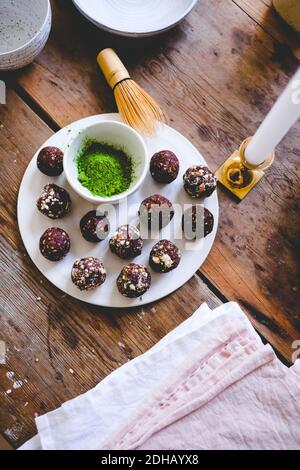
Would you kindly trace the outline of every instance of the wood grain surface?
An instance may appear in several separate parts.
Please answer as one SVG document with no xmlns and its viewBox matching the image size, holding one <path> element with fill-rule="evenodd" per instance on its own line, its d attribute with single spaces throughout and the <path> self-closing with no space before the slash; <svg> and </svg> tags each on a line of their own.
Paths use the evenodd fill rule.
<svg viewBox="0 0 300 470">
<path fill-rule="evenodd" d="M 211 307 L 227 300 L 238 300 L 260 333 L 290 362 L 293 351 L 292 342 L 300 337 L 299 303 L 300 299 L 300 258 L 299 169 L 300 144 L 299 123 L 294 127 L 278 148 L 278 157 L 263 180 L 240 205 L 220 190 L 221 219 L 217 239 L 211 254 L 199 273 L 184 287 L 166 299 L 147 307 L 121 312 L 89 306 L 65 296 L 42 277 L 26 254 L 18 233 L 16 218 L 16 202 L 19 185 L 27 164 L 38 147 L 56 130 L 75 120 L 89 115 L 115 111 L 115 106 L 111 93 L 99 71 L 95 60 L 96 54 L 103 47 L 115 47 L 128 67 L 133 77 L 157 99 L 168 113 L 170 124 L 189 138 L 201 150 L 213 170 L 238 147 L 241 141 L 254 132 L 299 65 L 293 53 L 299 39 L 270 8 L 269 1 L 223 0 L 201 0 L 192 14 L 179 26 L 162 36 L 140 40 L 117 38 L 100 31 L 81 17 L 70 2 L 52 1 L 54 15 L 52 32 L 46 48 L 34 63 L 22 71 L 4 76 L 10 87 L 7 106 L 0 106 L 0 124 L 1 194 L 1 227 L 0 261 L 3 275 L 0 282 L 1 298 L 1 320 L 0 339 L 7 344 L 7 365 L 0 367 L 0 433 L 16 448 L 35 433 L 34 416 L 48 411 L 95 385 L 115 368 L 146 350 L 187 317 L 205 300 Z M 14 381 L 22 380 L 22 387 L 13 390 L 13 382 L 6 376 L 6 372 L 15 372 Z"/>
<path fill-rule="evenodd" d="M 0 451 L 8 451 L 13 450 L 13 447 L 9 444 L 7 440 L 5 440 L 0 434 Z"/>
<path fill-rule="evenodd" d="M 232 0 L 258 24 L 284 47 L 286 46 L 299 56 L 300 40 L 299 34 L 292 30 L 282 19 L 272 6 L 272 0 Z"/>
</svg>

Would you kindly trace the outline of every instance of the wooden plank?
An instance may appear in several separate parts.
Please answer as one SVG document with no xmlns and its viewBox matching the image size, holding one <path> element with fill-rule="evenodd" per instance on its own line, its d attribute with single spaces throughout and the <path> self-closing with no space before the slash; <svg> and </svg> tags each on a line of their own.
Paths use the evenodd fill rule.
<svg viewBox="0 0 300 470">
<path fill-rule="evenodd" d="M 13 448 L 0 434 L 0 451 L 8 451 L 13 450 Z"/>
<path fill-rule="evenodd" d="M 256 22 L 260 26 L 275 39 L 283 45 L 283 51 L 285 46 L 291 49 L 296 56 L 300 59 L 300 35 L 293 30 L 290 26 L 285 23 L 276 11 L 271 0 L 257 0 L 254 2 L 250 0 L 233 0 L 236 4 Z"/>
<path fill-rule="evenodd" d="M 208 288 L 199 276 L 194 276 L 188 284 L 168 298 L 145 307 L 122 311 L 100 308 L 82 303 L 70 298 L 48 283 L 34 266 L 24 250 L 18 231 L 16 217 L 16 203 L 19 185 L 25 169 L 37 148 L 53 133 L 15 93 L 8 90 L 7 106 L 0 106 L 0 147 L 1 181 L 0 194 L 2 213 L 0 229 L 0 266 L 1 270 L 0 289 L 0 340 L 6 343 L 6 365 L 0 365 L 0 431 L 15 449 L 35 434 L 34 418 L 36 414 L 42 414 L 56 408 L 66 401 L 90 389 L 116 368 L 149 349 L 168 332 L 193 313 L 198 306 L 205 301 L 212 307 L 219 305 L 220 301 Z"/>
<path fill-rule="evenodd" d="M 160 37 L 136 41 L 111 36 L 98 30 L 81 17 L 70 3 L 54 3 L 54 25 L 49 44 L 33 66 L 18 74 L 17 82 L 58 126 L 63 126 L 72 121 L 91 114 L 114 111 L 115 107 L 111 94 L 97 68 L 95 57 L 98 50 L 107 46 L 115 47 L 128 65 L 132 74 L 167 110 L 172 125 L 188 137 L 202 152 L 212 168 L 216 169 L 221 162 L 238 147 L 243 138 L 254 133 L 260 123 L 299 65 L 290 51 L 285 48 L 277 35 L 275 39 L 235 3 L 229 0 L 201 0 L 192 14 L 176 29 Z M 298 165 L 300 136 L 298 123 L 278 148 L 278 158 L 259 186 L 239 206 L 220 191 L 221 213 L 220 228 L 213 251 L 201 271 L 226 298 L 240 301 L 258 330 L 290 361 L 293 351 L 291 347 L 293 340 L 300 338 L 298 307 L 300 299 L 299 277 L 298 208 Z M 260 14 L 267 13 L 270 5 L 259 1 Z M 284 26 L 278 24 L 278 32 Z"/>
</svg>

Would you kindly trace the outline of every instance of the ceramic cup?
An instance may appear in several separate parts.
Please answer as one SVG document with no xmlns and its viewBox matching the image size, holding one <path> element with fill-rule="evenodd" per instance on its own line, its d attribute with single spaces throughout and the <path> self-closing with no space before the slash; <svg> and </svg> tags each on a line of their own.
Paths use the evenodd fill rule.
<svg viewBox="0 0 300 470">
<path fill-rule="evenodd" d="M 50 0 L 1 0 L 0 29 L 0 70 L 6 71 L 19 69 L 31 63 L 42 50 L 48 39 L 51 27 L 51 17 L 52 19 Z"/>
</svg>

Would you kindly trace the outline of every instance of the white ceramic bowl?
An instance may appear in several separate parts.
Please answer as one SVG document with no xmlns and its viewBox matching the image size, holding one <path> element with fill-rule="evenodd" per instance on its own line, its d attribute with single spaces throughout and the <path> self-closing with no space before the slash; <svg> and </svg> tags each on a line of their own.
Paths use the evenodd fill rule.
<svg viewBox="0 0 300 470">
<path fill-rule="evenodd" d="M 5 71 L 18 69 L 27 65 L 32 62 L 44 47 L 48 39 L 51 27 L 51 20 L 52 18 L 50 0 L 0 0 L 0 69 Z"/>
<path fill-rule="evenodd" d="M 124 36 L 135 37 L 145 37 L 161 33 L 173 27 L 185 18 L 196 4 L 198 0 L 88 0 L 73 0 L 74 4 L 83 15 L 97 26 L 110 32 Z"/>
<path fill-rule="evenodd" d="M 75 192 L 85 199 L 95 204 L 108 203 L 115 204 L 128 197 L 139 189 L 143 182 L 149 170 L 149 161 L 147 149 L 143 139 L 135 130 L 125 124 L 114 121 L 103 121 L 82 129 L 72 140 L 65 151 L 64 160 L 64 169 L 67 180 Z M 110 197 L 105 197 L 95 196 L 78 181 L 78 173 L 76 159 L 83 147 L 86 139 L 94 139 L 99 142 L 103 142 L 124 150 L 126 154 L 132 158 L 134 166 L 134 178 L 128 190 L 120 194 Z"/>
</svg>

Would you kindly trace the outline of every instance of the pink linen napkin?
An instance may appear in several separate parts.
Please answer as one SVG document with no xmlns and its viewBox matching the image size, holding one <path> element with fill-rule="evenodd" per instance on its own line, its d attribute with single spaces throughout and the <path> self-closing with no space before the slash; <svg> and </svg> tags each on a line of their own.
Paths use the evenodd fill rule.
<svg viewBox="0 0 300 470">
<path fill-rule="evenodd" d="M 121 367 L 88 392 L 66 403 L 60 408 L 37 419 L 38 435 L 23 446 L 21 450 L 136 449 L 245 449 L 299 448 L 300 423 L 299 414 L 299 392 L 300 360 L 290 370 L 279 362 L 269 346 L 265 347 L 248 320 L 237 304 L 229 302 L 212 311 L 204 304 L 187 320 L 146 353 Z"/>
<path fill-rule="evenodd" d="M 300 401 L 299 368 L 286 368 L 276 357 L 270 346 L 264 346 L 258 337 L 249 330 L 239 318 L 233 326 L 232 321 L 225 319 L 223 324 L 218 324 L 212 337 L 194 351 L 166 381 L 164 385 L 160 386 L 122 427 L 119 431 L 108 438 L 102 449 L 110 449 L 129 450 L 134 449 L 155 450 L 172 449 L 180 450 L 219 449 L 300 449 Z"/>
</svg>

